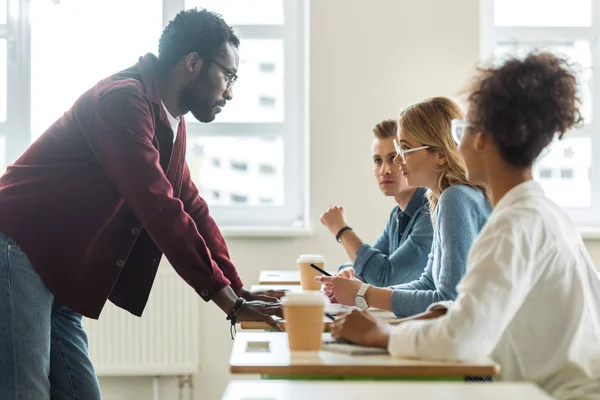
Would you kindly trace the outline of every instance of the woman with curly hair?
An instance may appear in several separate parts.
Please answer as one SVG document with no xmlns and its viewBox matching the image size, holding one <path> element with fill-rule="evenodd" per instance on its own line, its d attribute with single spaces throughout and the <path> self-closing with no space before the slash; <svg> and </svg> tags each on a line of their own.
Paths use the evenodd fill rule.
<svg viewBox="0 0 600 400">
<path fill-rule="evenodd" d="M 458 295 L 455 301 L 432 305 L 424 315 L 400 322 L 395 326 L 379 323 L 366 313 L 354 312 L 337 320 L 332 329 L 333 336 L 366 345 L 387 347 L 393 356 L 464 360 L 490 356 L 501 365 L 501 380 L 534 382 L 557 399 L 600 399 L 600 280 L 580 234 L 567 214 L 545 195 L 541 187 L 532 177 L 532 163 L 550 143 L 581 122 L 576 77 L 567 61 L 548 53 L 531 53 L 523 59 L 510 59 L 501 66 L 481 69 L 469 91 L 468 119 L 454 123 L 469 182 L 487 186 L 495 209 L 470 252 L 466 273 L 458 286 Z"/>
</svg>

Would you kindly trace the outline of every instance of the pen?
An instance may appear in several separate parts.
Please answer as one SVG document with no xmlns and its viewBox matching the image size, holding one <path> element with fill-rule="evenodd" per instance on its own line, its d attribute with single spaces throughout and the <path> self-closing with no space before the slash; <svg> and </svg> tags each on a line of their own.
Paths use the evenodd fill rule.
<svg viewBox="0 0 600 400">
<path fill-rule="evenodd" d="M 331 274 L 318 267 L 314 264 L 311 263 L 310 266 L 318 271 L 322 274 L 326 276 L 332 276 Z"/>
</svg>

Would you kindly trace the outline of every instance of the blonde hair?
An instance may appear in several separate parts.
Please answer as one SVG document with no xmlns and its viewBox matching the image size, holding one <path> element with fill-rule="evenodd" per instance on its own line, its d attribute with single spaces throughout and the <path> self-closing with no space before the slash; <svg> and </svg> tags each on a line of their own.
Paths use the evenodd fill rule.
<svg viewBox="0 0 600 400">
<path fill-rule="evenodd" d="M 452 136 L 451 129 L 451 119 L 463 119 L 463 114 L 458 104 L 446 97 L 433 97 L 412 105 L 403 110 L 400 114 L 398 124 L 400 129 L 425 146 L 430 146 L 429 151 L 439 151 L 445 155 L 447 161 L 440 171 L 438 186 L 440 192 L 454 185 L 466 185 L 480 189 L 486 195 L 485 188 L 469 184 L 466 177 L 466 169 L 463 161 L 458 151 L 458 147 Z M 439 200 L 430 189 L 427 193 L 432 219 Z"/>
</svg>

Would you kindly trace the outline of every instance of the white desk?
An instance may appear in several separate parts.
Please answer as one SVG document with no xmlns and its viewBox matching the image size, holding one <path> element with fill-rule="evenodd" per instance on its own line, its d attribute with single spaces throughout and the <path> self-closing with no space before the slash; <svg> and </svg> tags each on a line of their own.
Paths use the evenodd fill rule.
<svg viewBox="0 0 600 400">
<path fill-rule="evenodd" d="M 255 290 L 287 290 L 291 292 L 292 293 L 302 293 L 302 289 L 300 285 L 295 285 L 273 284 L 260 284 L 258 285 L 251 285 L 250 290 L 254 291 Z"/>
<path fill-rule="evenodd" d="M 278 290 L 288 290 L 293 293 L 301 293 L 303 289 L 298 285 L 252 285 L 250 290 L 269 289 L 275 288 Z M 252 330 L 272 330 L 273 328 L 265 322 L 257 321 L 244 321 L 240 323 L 241 329 Z M 387 321 L 392 321 L 396 319 L 395 315 L 391 312 L 375 309 L 371 309 L 370 313 L 377 318 Z M 335 316 L 339 313 L 344 311 L 347 307 L 336 304 L 329 304 L 324 312 L 332 314 Z M 325 330 L 328 331 L 332 322 L 330 318 L 324 316 Z M 275 318 L 280 325 L 285 328 L 285 320 L 281 319 Z"/>
<path fill-rule="evenodd" d="M 231 373 L 285 376 L 362 377 L 439 377 L 494 376 L 498 374 L 500 368 L 496 363 L 489 359 L 467 362 L 454 362 L 393 358 L 388 355 L 367 355 L 359 356 L 325 351 L 311 352 L 289 352 L 287 333 L 273 332 L 240 332 L 236 335 L 229 362 Z M 324 340 L 330 340 L 331 336 L 324 332 Z M 253 344 L 254 350 L 249 350 L 248 342 Z"/>
<path fill-rule="evenodd" d="M 259 275 L 259 284 L 264 285 L 300 285 L 300 270 L 262 270 Z M 335 275 L 336 271 L 328 271 L 330 274 Z"/>
<path fill-rule="evenodd" d="M 256 330 L 260 331 L 271 330 L 275 330 L 269 324 L 263 321 L 244 321 L 240 323 L 240 327 L 245 330 Z M 329 331 L 332 321 L 331 319 L 325 316 L 323 319 L 325 325 L 324 326 L 325 331 Z M 275 321 L 283 328 L 285 329 L 286 323 L 286 319 L 279 319 L 278 317 L 274 317 Z"/>
<path fill-rule="evenodd" d="M 273 330 L 273 327 L 265 322 L 261 321 L 244 321 L 240 323 L 241 329 L 252 330 L 257 330 L 268 331 Z M 393 312 L 374 309 L 369 311 L 373 316 L 384 321 L 390 322 L 397 319 Z M 331 304 L 325 308 L 325 312 L 331 314 L 335 317 L 344 307 L 338 307 L 340 304 Z M 325 331 L 327 332 L 331 326 L 332 321 L 329 317 L 325 316 L 323 318 L 323 322 L 325 322 Z M 285 320 L 274 317 L 277 322 L 285 329 Z M 249 288 L 253 290 L 264 287 L 266 285 L 254 285 Z M 285 287 L 282 286 L 277 289 L 282 289 Z M 288 287 L 292 288 L 295 286 L 290 286 Z"/>
<path fill-rule="evenodd" d="M 300 285 L 300 274 L 299 270 L 280 271 L 272 270 L 264 270 L 260 272 L 259 279 L 259 284 L 264 285 Z"/>
<path fill-rule="evenodd" d="M 231 381 L 221 400 L 282 400 L 335 399 L 354 400 L 377 399 L 409 399 L 432 400 L 551 400 L 551 398 L 535 385 L 527 383 L 475 383 L 419 382 L 353 382 L 335 381 L 319 382 L 275 380 L 271 381 L 259 380 Z"/>
</svg>

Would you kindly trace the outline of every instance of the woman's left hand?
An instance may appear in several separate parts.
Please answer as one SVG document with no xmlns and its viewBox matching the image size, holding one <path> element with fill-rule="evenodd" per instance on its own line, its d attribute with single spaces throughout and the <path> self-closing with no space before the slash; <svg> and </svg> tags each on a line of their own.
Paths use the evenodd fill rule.
<svg viewBox="0 0 600 400">
<path fill-rule="evenodd" d="M 361 280 L 343 278 L 339 276 L 333 276 L 329 277 L 325 276 L 317 276 L 315 279 L 325 285 L 324 291 L 329 298 L 334 297 L 340 303 L 345 305 L 356 306 L 355 298 L 362 284 Z"/>
<path fill-rule="evenodd" d="M 344 339 L 356 344 L 364 346 L 373 347 L 387 348 L 389 341 L 389 333 L 390 329 L 389 325 L 374 318 L 369 312 L 365 311 L 354 310 L 337 318 L 332 324 L 330 329 L 333 338 L 338 339 Z"/>
</svg>

